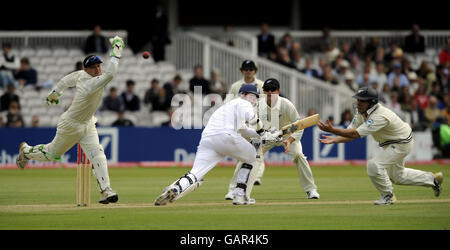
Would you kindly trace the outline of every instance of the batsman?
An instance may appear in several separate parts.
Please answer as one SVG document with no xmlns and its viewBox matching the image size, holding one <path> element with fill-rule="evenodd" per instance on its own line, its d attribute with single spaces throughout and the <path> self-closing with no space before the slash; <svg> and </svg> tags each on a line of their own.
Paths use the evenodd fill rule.
<svg viewBox="0 0 450 250">
<path fill-rule="evenodd" d="M 84 69 L 69 74 L 62 78 L 54 87 L 46 99 L 47 105 L 59 104 L 59 98 L 65 89 L 73 86 L 77 89 L 69 109 L 63 113 L 58 122 L 56 135 L 50 143 L 30 146 L 25 142 L 20 143 L 19 154 L 16 160 L 17 165 L 20 169 L 24 169 L 29 160 L 46 161 L 60 161 L 62 155 L 79 142 L 83 150 L 92 164 L 93 168 L 93 172 L 98 182 L 101 195 L 99 202 L 103 204 L 114 203 L 118 201 L 118 196 L 116 192 L 111 189 L 109 176 L 107 166 L 107 161 L 104 150 L 99 141 L 98 133 L 95 124 L 97 120 L 94 116 L 101 102 L 105 86 L 114 78 L 117 72 L 120 58 L 125 45 L 122 38 L 117 36 L 110 39 L 112 49 L 110 54 L 111 58 L 104 72 L 102 70 L 102 61 L 97 55 L 90 55 L 85 58 L 83 62 Z"/>
<path fill-rule="evenodd" d="M 258 105 L 258 113 L 264 129 L 269 131 L 263 134 L 263 139 L 269 142 L 258 150 L 261 150 L 260 157 L 253 164 L 255 168 L 259 169 L 264 168 L 264 153 L 276 146 L 285 146 L 285 152 L 289 154 L 295 163 L 300 179 L 300 183 L 306 194 L 307 199 L 319 199 L 320 195 L 317 191 L 317 187 L 315 184 L 311 169 L 307 160 L 302 151 L 302 146 L 300 140 L 303 133 L 303 129 L 293 133 L 285 140 L 278 140 L 278 135 L 271 137 L 278 129 L 295 122 L 301 119 L 294 105 L 287 99 L 279 96 L 280 92 L 280 86 L 279 81 L 273 78 L 268 78 L 263 85 L 264 98 L 261 98 Z M 236 167 L 235 173 L 229 184 L 229 190 L 224 199 L 228 200 L 232 199 L 232 194 L 237 184 L 236 180 L 243 163 L 238 163 Z M 246 194 L 251 205 L 255 202 L 250 196 L 252 189 L 248 188 Z"/>
</svg>

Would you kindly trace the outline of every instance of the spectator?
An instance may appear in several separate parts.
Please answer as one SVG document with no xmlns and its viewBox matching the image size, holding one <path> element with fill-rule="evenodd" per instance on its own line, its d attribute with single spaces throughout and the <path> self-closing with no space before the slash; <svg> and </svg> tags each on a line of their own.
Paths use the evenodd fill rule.
<svg viewBox="0 0 450 250">
<path fill-rule="evenodd" d="M 21 103 L 19 101 L 19 97 L 16 93 L 15 95 L 15 88 L 13 84 L 9 84 L 7 87 L 7 91 L 0 97 L 0 111 L 4 111 L 9 110 L 10 104 L 13 102 Z"/>
<path fill-rule="evenodd" d="M 307 116 L 311 116 L 312 115 L 317 114 L 317 112 L 314 108 L 310 108 L 309 110 L 308 108 Z"/>
<path fill-rule="evenodd" d="M 361 64 L 359 60 L 359 57 L 355 56 L 354 55 L 351 59 L 350 64 L 350 68 L 349 68 L 352 73 L 356 76 L 360 75 L 363 71 L 362 65 Z"/>
<path fill-rule="evenodd" d="M 386 106 L 394 112 L 401 117 L 402 112 L 400 103 L 398 101 L 398 92 L 394 91 L 392 91 L 390 95 L 390 99 L 389 100 L 386 104 Z"/>
<path fill-rule="evenodd" d="M 121 95 L 124 104 L 125 110 L 132 111 L 139 111 L 140 109 L 140 100 L 138 96 L 134 93 L 134 89 L 135 83 L 132 79 L 126 81 L 126 91 L 124 91 Z"/>
<path fill-rule="evenodd" d="M 174 95 L 180 92 L 179 87 L 180 83 L 181 85 L 182 80 L 181 76 L 177 74 L 177 76 L 176 74 L 172 80 L 172 81 L 166 83 L 163 87 L 165 89 L 167 98 L 170 102 L 171 101 Z M 153 79 L 152 82 L 154 81 L 158 81 L 157 79 Z M 158 83 L 159 85 L 159 82 Z"/>
<path fill-rule="evenodd" d="M 312 59 L 309 57 L 308 56 L 305 60 L 305 67 L 299 71 L 305 74 L 310 77 L 318 78 L 319 76 L 319 74 L 317 70 L 313 68 L 312 67 Z"/>
<path fill-rule="evenodd" d="M 165 46 L 171 43 L 169 35 L 168 26 L 168 19 L 166 15 L 163 11 L 163 7 L 160 3 L 156 3 L 156 12 L 154 16 L 153 24 L 153 32 L 151 41 L 153 49 L 153 58 L 155 62 L 164 61 L 165 59 Z"/>
<path fill-rule="evenodd" d="M 39 116 L 37 115 L 33 115 L 32 118 L 32 122 L 31 126 L 34 127 L 39 127 Z"/>
<path fill-rule="evenodd" d="M 382 91 L 380 95 L 379 96 L 380 101 L 386 105 L 389 102 L 390 98 L 391 88 L 389 84 L 385 83 L 382 87 Z"/>
<path fill-rule="evenodd" d="M 215 69 L 211 71 L 211 81 L 210 79 L 211 85 L 211 91 L 214 93 L 219 94 L 224 99 L 227 92 L 226 82 L 225 84 L 225 82 L 220 75 L 218 70 L 216 69 Z"/>
<path fill-rule="evenodd" d="M 371 83 L 376 81 L 375 75 L 373 74 L 372 73 L 370 64 L 366 64 L 364 67 L 363 72 L 357 77 L 356 81 L 359 87 L 365 86 L 369 86 Z"/>
<path fill-rule="evenodd" d="M 364 51 L 363 42 L 361 38 L 357 38 L 355 42 L 352 45 L 350 50 L 353 55 L 353 59 L 355 57 L 360 58 L 364 55 Z"/>
<path fill-rule="evenodd" d="M 373 60 L 375 64 L 379 64 L 380 63 L 384 64 L 386 63 L 385 60 L 385 49 L 382 47 L 378 47 L 375 53 Z"/>
<path fill-rule="evenodd" d="M 447 38 L 447 41 L 445 47 L 440 51 L 439 56 L 439 64 L 442 65 L 446 65 L 446 63 L 450 62 L 450 38 Z"/>
<path fill-rule="evenodd" d="M 134 126 L 133 122 L 130 120 L 125 118 L 124 114 L 126 113 L 123 110 L 118 112 L 118 119 L 111 124 L 111 126 L 120 126 L 129 127 Z"/>
<path fill-rule="evenodd" d="M 329 43 L 325 52 L 325 57 L 327 61 L 327 63 L 330 63 L 336 60 L 336 59 L 340 53 L 340 51 L 336 46 L 334 43 Z"/>
<path fill-rule="evenodd" d="M 121 96 L 118 96 L 117 90 L 115 87 L 111 87 L 108 96 L 104 97 L 101 109 L 99 110 L 103 111 L 107 110 L 116 112 L 123 111 L 125 108 L 123 101 Z"/>
<path fill-rule="evenodd" d="M 300 69 L 304 67 L 305 63 L 305 61 L 300 50 L 301 49 L 295 49 L 294 51 L 293 49 L 292 62 L 293 64 L 296 69 Z M 298 43 L 293 43 L 296 44 L 300 44 Z M 294 47 L 296 47 L 295 45 Z"/>
<path fill-rule="evenodd" d="M 339 125 L 345 127 L 343 128 L 347 128 L 350 124 L 352 122 L 353 116 L 350 110 L 351 109 L 345 109 L 341 115 L 341 119 Z"/>
<path fill-rule="evenodd" d="M 19 85 L 23 87 L 29 85 L 31 85 L 36 86 L 38 81 L 38 73 L 35 69 L 30 66 L 30 62 L 28 58 L 22 58 L 20 61 L 20 67 L 16 72 L 14 76 L 17 81 L 18 81 Z"/>
<path fill-rule="evenodd" d="M 283 48 L 287 50 L 288 55 L 290 55 L 293 47 L 293 42 L 294 44 L 292 37 L 289 33 L 285 33 L 287 34 L 284 34 L 280 42 L 278 47 L 281 48 Z"/>
<path fill-rule="evenodd" d="M 168 111 L 168 115 L 170 118 L 169 120 L 162 123 L 161 122 L 161 126 L 166 127 L 170 127 L 179 126 L 180 124 L 176 121 L 172 119 L 173 117 L 174 110 L 171 107 Z"/>
<path fill-rule="evenodd" d="M 348 60 L 346 61 L 350 62 L 353 55 L 351 52 L 351 47 L 350 43 L 344 41 L 341 45 L 341 47 L 340 49 L 343 59 Z"/>
<path fill-rule="evenodd" d="M 353 93 L 357 91 L 358 88 L 357 85 L 354 80 L 355 78 L 354 74 L 350 71 L 347 71 L 345 74 L 345 84 Z"/>
<path fill-rule="evenodd" d="M 332 124 L 334 125 L 335 124 L 334 120 L 334 116 L 330 115 L 329 117 L 328 115 L 328 119 L 331 123 Z"/>
<path fill-rule="evenodd" d="M 20 111 L 20 107 L 18 102 L 14 101 L 13 100 L 10 104 L 7 115 L 7 122 L 6 126 L 11 127 L 24 127 L 24 125 L 25 125 Z"/>
<path fill-rule="evenodd" d="M 415 100 L 416 99 L 419 106 L 422 110 L 426 110 L 424 109 L 428 106 L 429 98 L 425 91 L 425 86 L 422 84 L 420 84 L 418 89 L 414 96 Z"/>
<path fill-rule="evenodd" d="M 101 34 L 101 27 L 100 25 L 96 25 L 93 30 L 93 33 L 86 39 L 83 50 L 85 54 L 103 54 L 107 53 L 108 50 L 106 38 Z"/>
<path fill-rule="evenodd" d="M 349 69 L 350 65 L 348 61 L 344 59 L 343 59 L 338 63 L 339 62 L 335 63 L 338 64 L 337 67 L 337 75 L 336 77 L 339 83 L 345 83 L 346 77 L 347 72 L 351 72 L 347 69 Z"/>
<path fill-rule="evenodd" d="M 328 45 L 333 42 L 333 39 L 331 37 L 331 32 L 329 27 L 324 27 L 322 30 L 322 35 L 321 40 L 319 46 L 316 50 L 321 52 L 325 52 L 328 48 Z"/>
<path fill-rule="evenodd" d="M 3 43 L 2 46 L 3 53 L 0 57 L 0 87 L 4 88 L 8 86 L 10 84 L 14 84 L 16 88 L 18 85 L 17 81 L 13 78 L 14 72 L 15 70 L 19 69 L 20 66 L 19 57 L 11 53 L 11 51 L 12 47 L 10 43 Z"/>
<path fill-rule="evenodd" d="M 264 57 L 268 57 L 269 53 L 270 52 L 274 52 L 276 51 L 275 44 L 275 38 L 269 31 L 269 26 L 266 22 L 261 25 L 261 33 L 257 36 L 258 44 L 258 55 Z"/>
<path fill-rule="evenodd" d="M 418 78 L 416 73 L 414 71 L 410 71 L 408 75 L 409 86 L 409 90 L 410 94 L 412 94 L 416 92 L 419 86 Z"/>
<path fill-rule="evenodd" d="M 323 76 L 325 68 L 327 67 L 325 66 L 328 66 L 326 59 L 322 57 L 320 57 L 318 63 L 318 72 L 319 78 Z"/>
<path fill-rule="evenodd" d="M 410 99 L 412 99 L 408 86 L 403 86 L 402 88 L 401 86 L 398 97 L 398 102 L 400 103 L 402 111 L 403 110 L 407 110 L 409 107 L 410 103 Z"/>
<path fill-rule="evenodd" d="M 429 95 L 429 96 L 433 96 L 437 98 L 438 100 L 438 106 L 441 110 L 443 108 L 444 104 L 444 95 L 442 90 L 441 89 L 441 84 L 440 86 L 439 82 L 434 82 L 432 86 L 432 89 Z"/>
<path fill-rule="evenodd" d="M 405 52 L 410 53 L 424 53 L 425 51 L 425 37 L 419 34 L 420 30 L 420 29 L 419 25 L 415 24 L 412 27 L 412 29 L 411 34 L 405 37 L 405 43 L 404 48 Z"/>
<path fill-rule="evenodd" d="M 389 50 L 385 55 L 384 61 L 385 61 L 386 66 L 391 65 L 393 61 L 395 56 L 397 56 L 398 57 L 402 51 L 398 46 L 399 45 L 395 42 L 391 42 L 389 49 Z M 398 54 L 395 54 L 396 53 Z"/>
<path fill-rule="evenodd" d="M 447 93 L 450 89 L 450 88 L 449 69 L 446 68 L 441 66 L 438 66 L 437 82 L 440 86 L 443 91 L 444 89 Z"/>
<path fill-rule="evenodd" d="M 436 75 L 431 67 L 430 67 L 428 62 L 423 60 L 419 68 L 416 73 L 418 77 L 422 78 L 423 79 L 426 86 L 426 93 L 430 93 L 431 91 L 432 86 L 433 82 L 437 81 L 437 79 Z"/>
<path fill-rule="evenodd" d="M 159 80 L 154 78 L 151 82 L 151 87 L 148 91 L 147 89 L 144 99 L 144 103 L 149 104 L 147 103 L 151 103 L 152 106 L 151 111 L 167 111 L 171 106 L 171 99 L 169 99 L 165 88 L 163 88 L 159 87 Z"/>
<path fill-rule="evenodd" d="M 408 79 L 406 75 L 402 73 L 402 68 L 401 63 L 396 63 L 394 66 L 394 71 L 390 73 L 387 77 L 387 81 L 391 86 L 392 89 L 394 86 L 394 80 L 397 79 L 398 79 L 399 85 L 399 87 L 406 86 L 404 85 L 409 85 L 409 83 Z"/>
<path fill-rule="evenodd" d="M 190 79 L 190 85 L 189 89 L 193 94 L 194 92 L 194 87 L 197 86 L 201 87 L 202 94 L 207 94 L 211 93 L 210 88 L 210 82 L 204 78 L 203 73 L 203 69 L 201 65 L 198 65 L 194 67 L 194 74 L 193 78 Z"/>
<path fill-rule="evenodd" d="M 337 79 L 335 78 L 334 74 L 330 65 L 327 65 L 324 70 L 323 75 L 319 78 L 322 80 L 326 82 L 330 83 L 334 85 L 337 85 L 338 83 Z"/>
<path fill-rule="evenodd" d="M 289 53 L 287 49 L 285 48 L 279 48 L 279 56 L 277 62 L 282 65 L 291 68 L 296 68 L 296 67 L 292 61 L 289 55 Z"/>
<path fill-rule="evenodd" d="M 378 87 L 377 92 L 380 93 L 384 84 L 388 82 L 387 79 L 387 77 L 385 71 L 385 67 L 384 63 L 380 62 L 376 64 L 376 70 L 374 74 L 373 75 L 374 81 L 378 83 Z"/>
<path fill-rule="evenodd" d="M 450 124 L 450 95 L 447 95 L 445 98 L 445 106 L 443 110 L 441 111 L 441 115 L 446 121 L 449 126 Z"/>
<path fill-rule="evenodd" d="M 427 126 L 430 127 L 431 127 L 434 122 L 435 122 L 437 118 L 441 116 L 441 112 L 437 106 L 438 104 L 438 99 L 434 96 L 430 96 L 429 98 L 429 102 L 428 106 L 424 109 L 424 113 L 425 117 L 427 120 Z"/>
<path fill-rule="evenodd" d="M 427 123 L 423 110 L 419 107 L 416 99 L 412 98 L 411 98 L 409 103 L 409 107 L 406 111 L 410 116 L 410 124 L 413 131 L 422 131 L 426 129 Z"/>
<path fill-rule="evenodd" d="M 364 57 L 368 57 L 372 58 L 374 57 L 377 50 L 377 49 L 381 47 L 381 42 L 380 38 L 376 37 L 373 37 L 370 42 L 365 46 L 364 53 Z"/>
</svg>

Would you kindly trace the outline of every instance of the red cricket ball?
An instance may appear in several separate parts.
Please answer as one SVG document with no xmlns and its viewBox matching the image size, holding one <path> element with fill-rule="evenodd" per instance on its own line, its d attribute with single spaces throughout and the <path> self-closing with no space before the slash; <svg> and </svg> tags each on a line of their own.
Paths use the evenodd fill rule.
<svg viewBox="0 0 450 250">
<path fill-rule="evenodd" d="M 144 59 L 148 59 L 150 57 L 150 53 L 148 51 L 144 51 L 142 54 L 142 56 Z"/>
</svg>

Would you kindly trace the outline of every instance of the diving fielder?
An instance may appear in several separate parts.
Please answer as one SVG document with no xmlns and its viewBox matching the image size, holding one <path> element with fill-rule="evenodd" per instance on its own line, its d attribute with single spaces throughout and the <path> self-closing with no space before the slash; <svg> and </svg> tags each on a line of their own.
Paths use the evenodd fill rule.
<svg viewBox="0 0 450 250">
<path fill-rule="evenodd" d="M 380 192 L 381 197 L 373 203 L 376 205 L 388 205 L 393 204 L 396 200 L 393 190 L 392 182 L 399 185 L 409 185 L 431 187 L 434 191 L 436 198 L 440 195 L 443 178 L 443 174 L 423 171 L 409 168 L 405 168 L 405 158 L 411 151 L 413 147 L 413 139 L 411 127 L 400 119 L 394 112 L 378 103 L 378 93 L 373 88 L 367 87 L 362 87 L 353 97 L 357 99 L 357 113 L 347 129 L 334 128 L 330 121 L 325 124 L 319 121 L 318 125 L 321 130 L 338 135 L 338 137 L 327 136 L 323 135 L 323 139 L 319 139 L 323 144 L 344 143 L 371 134 L 378 143 L 382 150 L 376 157 L 367 161 L 367 173 L 376 189 Z"/>
<path fill-rule="evenodd" d="M 294 105 L 287 99 L 279 96 L 280 90 L 280 86 L 279 81 L 273 78 L 270 78 L 265 81 L 263 86 L 264 98 L 260 98 L 258 106 L 258 113 L 264 129 L 275 128 L 279 129 L 300 119 L 300 117 Z M 294 133 L 285 140 L 263 145 L 261 156 L 253 166 L 259 169 L 264 168 L 264 153 L 276 146 L 285 146 L 285 152 L 289 154 L 295 163 L 300 179 L 300 183 L 308 199 L 319 199 L 320 195 L 317 191 L 317 187 L 315 184 L 311 169 L 307 160 L 302 151 L 302 146 L 300 140 L 304 131 L 302 130 Z M 239 164 L 229 185 L 229 191 L 225 197 L 227 200 L 231 199 L 233 191 L 236 186 L 237 173 L 238 173 L 241 166 Z M 251 188 L 247 192 L 247 198 L 250 198 Z"/>
<path fill-rule="evenodd" d="M 254 61 L 250 60 L 244 60 L 241 65 L 240 70 L 243 76 L 243 78 L 233 83 L 230 88 L 227 98 L 226 102 L 233 99 L 239 97 L 239 90 L 243 85 L 248 84 L 252 84 L 256 86 L 261 94 L 263 91 L 262 87 L 264 82 L 257 78 L 256 77 L 256 73 L 259 71 Z M 265 169 L 264 164 L 261 164 L 261 160 L 260 156 L 262 153 L 262 148 L 259 148 L 257 152 L 257 162 L 259 162 L 258 167 L 257 173 L 257 177 L 255 181 L 255 185 L 261 185 L 261 179 L 263 175 Z M 242 162 L 238 161 L 236 167 L 240 167 L 242 164 Z M 257 113 L 257 106 L 256 111 Z"/>
<path fill-rule="evenodd" d="M 101 194 L 101 198 L 98 202 L 104 204 L 113 203 L 118 201 L 118 195 L 111 189 L 107 165 L 107 160 L 103 148 L 99 142 L 99 139 L 95 124 L 97 120 L 94 115 L 101 102 L 105 86 L 114 78 L 118 69 L 118 65 L 124 45 L 123 39 L 117 36 L 110 39 L 112 46 L 110 62 L 105 71 L 106 72 L 102 72 L 101 59 L 94 55 L 90 55 L 85 58 L 83 63 L 84 70 L 76 71 L 62 78 L 51 91 L 46 100 L 48 105 L 55 104 L 59 104 L 59 98 L 67 87 L 76 87 L 76 92 L 70 107 L 67 111 L 63 113 L 58 122 L 56 135 L 50 144 L 42 144 L 34 146 L 29 146 L 26 142 L 22 142 L 19 149 L 19 154 L 16 161 L 19 168 L 24 169 L 29 160 L 46 161 L 60 161 L 62 155 L 79 142 L 83 150 L 92 164 L 94 174 L 97 180 Z"/>
<path fill-rule="evenodd" d="M 169 186 L 165 188 L 163 192 L 155 201 L 155 205 L 165 205 L 169 202 L 176 200 L 197 189 L 203 181 L 203 176 L 228 155 L 243 162 L 243 166 L 237 174 L 237 186 L 233 193 L 233 204 L 238 205 L 242 205 L 247 204 L 245 193 L 248 186 L 254 184 L 255 170 L 251 164 L 256 160 L 256 149 L 260 144 L 253 145 L 242 137 L 261 138 L 255 129 L 247 127 L 246 123 L 258 120 L 253 110 L 259 96 L 259 92 L 256 86 L 249 84 L 241 87 L 239 91 L 240 98 L 234 99 L 224 104 L 213 113 L 203 131 L 192 169 Z"/>
</svg>

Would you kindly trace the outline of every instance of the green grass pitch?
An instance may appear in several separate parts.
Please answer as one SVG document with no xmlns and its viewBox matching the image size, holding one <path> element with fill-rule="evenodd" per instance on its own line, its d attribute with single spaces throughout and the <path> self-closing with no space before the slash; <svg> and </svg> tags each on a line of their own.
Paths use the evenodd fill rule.
<svg viewBox="0 0 450 250">
<path fill-rule="evenodd" d="M 206 175 L 204 184 L 196 191 L 177 201 L 166 206 L 154 206 L 153 201 L 165 187 L 191 169 L 184 167 L 160 168 L 109 168 L 112 188 L 118 192 L 119 203 L 104 205 L 96 203 L 100 197 L 96 181 L 92 177 L 92 207 L 76 207 L 76 169 L 48 169 L 4 170 L 0 171 L 0 229 L 103 229 L 200 230 L 323 230 L 356 229 L 360 230 L 423 229 L 449 230 L 450 226 L 450 193 L 449 188 L 450 166 L 440 165 L 428 165 L 426 166 L 407 166 L 433 172 L 443 171 L 445 177 L 441 197 L 435 198 L 431 188 L 394 185 L 394 190 L 399 202 L 391 206 L 375 206 L 372 202 L 380 197 L 369 179 L 364 166 L 311 166 L 321 199 L 317 200 L 307 200 L 305 194 L 301 188 L 295 167 L 267 167 L 261 186 L 255 186 L 252 195 L 256 200 L 256 205 L 233 206 L 230 201 L 224 200 L 229 181 L 234 171 L 234 167 L 216 167 Z"/>
</svg>

